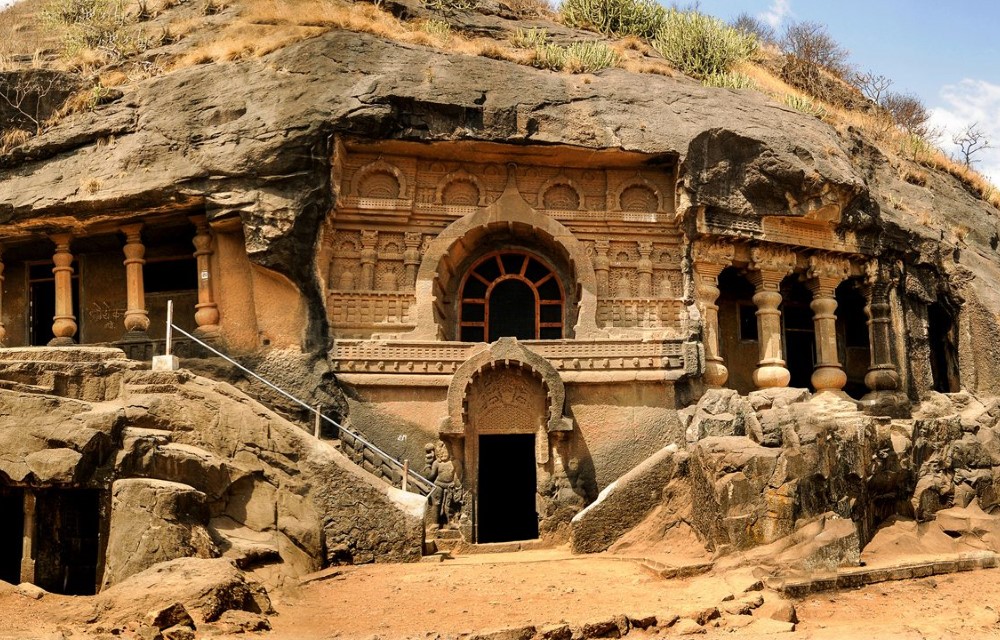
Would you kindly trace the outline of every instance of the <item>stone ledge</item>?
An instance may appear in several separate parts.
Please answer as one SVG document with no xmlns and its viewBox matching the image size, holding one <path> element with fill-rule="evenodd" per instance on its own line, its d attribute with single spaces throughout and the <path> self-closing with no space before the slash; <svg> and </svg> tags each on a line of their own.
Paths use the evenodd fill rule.
<svg viewBox="0 0 1000 640">
<path fill-rule="evenodd" d="M 913 579 L 977 569 L 987 569 L 1000 567 L 1000 555 L 992 552 L 977 552 L 973 553 L 953 554 L 928 560 L 881 567 L 854 567 L 838 569 L 836 573 L 808 578 L 783 578 L 779 576 L 772 577 L 765 580 L 768 587 L 796 598 L 823 591 L 839 589 L 856 588 L 880 582 Z"/>
<path fill-rule="evenodd" d="M 71 347 L 27 347 L 5 348 L 0 349 L 0 362 L 41 362 L 64 363 L 93 363 L 111 361 L 122 361 L 127 360 L 125 353 L 121 349 L 102 347 L 75 346 Z"/>
</svg>

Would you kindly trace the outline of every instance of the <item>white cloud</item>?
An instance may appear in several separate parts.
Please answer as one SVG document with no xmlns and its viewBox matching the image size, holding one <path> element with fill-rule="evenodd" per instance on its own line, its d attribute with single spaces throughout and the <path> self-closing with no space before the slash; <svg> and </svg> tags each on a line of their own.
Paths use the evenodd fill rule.
<svg viewBox="0 0 1000 640">
<path fill-rule="evenodd" d="M 8 7 L 14 4 L 17 0 L 0 0 L 0 10 L 6 9 Z"/>
<path fill-rule="evenodd" d="M 790 0 L 773 0 L 771 6 L 765 11 L 758 15 L 759 18 L 776 30 L 791 12 Z"/>
<path fill-rule="evenodd" d="M 955 135 L 974 123 L 986 136 L 992 146 L 973 156 L 974 167 L 988 177 L 995 184 L 1000 185 L 1000 86 L 987 81 L 967 78 L 956 84 L 946 85 L 940 90 L 939 94 L 944 105 L 930 109 L 932 127 L 942 129 L 941 145 L 948 151 L 956 154 L 959 148 L 951 141 Z"/>
</svg>

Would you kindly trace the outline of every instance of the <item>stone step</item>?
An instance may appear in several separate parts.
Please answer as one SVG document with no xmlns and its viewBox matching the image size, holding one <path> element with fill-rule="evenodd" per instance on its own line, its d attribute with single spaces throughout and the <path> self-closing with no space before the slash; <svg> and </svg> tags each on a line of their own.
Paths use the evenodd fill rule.
<svg viewBox="0 0 1000 640">
<path fill-rule="evenodd" d="M 1000 555 L 992 552 L 975 552 L 945 555 L 922 561 L 904 563 L 880 567 L 851 567 L 838 569 L 835 573 L 805 578 L 774 576 L 765 580 L 767 587 L 797 598 L 813 593 L 838 589 L 854 588 L 881 582 L 912 579 L 965 571 L 1000 567 Z"/>
<path fill-rule="evenodd" d="M 53 395 L 55 391 L 54 387 L 42 385 L 35 385 L 19 382 L 12 380 L 0 378 L 0 389 L 22 393 L 46 395 Z"/>
</svg>

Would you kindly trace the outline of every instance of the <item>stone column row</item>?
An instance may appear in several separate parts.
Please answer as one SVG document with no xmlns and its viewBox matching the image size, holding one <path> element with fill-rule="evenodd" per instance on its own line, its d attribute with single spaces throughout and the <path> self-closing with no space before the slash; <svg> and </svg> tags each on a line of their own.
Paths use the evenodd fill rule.
<svg viewBox="0 0 1000 640">
<path fill-rule="evenodd" d="M 782 280 L 795 269 L 796 257 L 791 250 L 759 245 L 752 248 L 748 276 L 755 288 L 753 301 L 757 308 L 759 362 L 753 374 L 754 383 L 759 388 L 786 387 L 790 379 L 783 352 L 780 308 L 782 297 L 779 288 Z M 839 358 L 836 330 L 836 287 L 850 276 L 850 262 L 840 256 L 812 255 L 806 275 L 806 284 L 814 296 L 810 306 L 813 312 L 817 358 L 811 382 L 818 393 L 841 394 L 848 379 Z M 704 381 L 711 389 L 723 386 L 729 377 L 719 345 L 718 310 L 718 275 L 733 262 L 734 247 L 725 243 L 696 243 L 693 252 L 694 294 L 704 325 L 705 370 Z M 871 348 L 871 366 L 864 380 L 872 392 L 892 395 L 891 401 L 896 403 L 900 378 L 892 361 L 888 294 L 892 282 L 875 268 L 869 271 L 865 289 Z M 863 402 L 874 403 L 868 395 Z"/>
<path fill-rule="evenodd" d="M 67 232 L 49 235 L 55 246 L 53 258 L 53 271 L 55 282 L 55 315 L 53 319 L 53 338 L 49 346 L 65 346 L 75 344 L 75 336 L 78 328 L 73 309 L 73 296 L 72 283 L 74 258 L 71 252 L 72 234 Z M 149 318 L 145 303 L 145 291 L 143 277 L 143 267 L 145 263 L 145 247 L 142 241 L 142 222 L 121 226 L 120 231 L 125 237 L 125 243 L 123 247 L 127 298 L 124 326 L 127 332 L 136 336 L 143 336 L 149 328 Z M 219 314 L 217 304 L 214 300 L 211 260 L 213 253 L 211 230 L 204 215 L 189 218 L 196 227 L 193 243 L 198 272 L 198 302 L 196 306 L 195 319 L 199 334 L 208 338 L 216 337 L 219 330 Z M 2 295 L 3 273 L 2 253 L 0 253 L 0 313 L 2 313 Z M 0 344 L 6 332 L 0 320 Z"/>
</svg>

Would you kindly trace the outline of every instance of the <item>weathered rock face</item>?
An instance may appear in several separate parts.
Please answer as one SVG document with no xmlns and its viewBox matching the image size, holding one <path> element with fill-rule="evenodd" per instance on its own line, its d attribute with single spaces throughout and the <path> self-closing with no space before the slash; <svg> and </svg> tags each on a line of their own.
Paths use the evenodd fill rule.
<svg viewBox="0 0 1000 640">
<path fill-rule="evenodd" d="M 883 526 L 912 519 L 919 525 L 929 522 L 969 544 L 988 538 L 998 525 L 993 513 L 1000 507 L 997 485 L 1000 444 L 997 401 L 982 403 L 968 393 L 930 395 L 910 419 L 872 419 L 844 403 L 811 400 L 800 390 L 757 392 L 748 399 L 733 396 L 728 390 L 712 390 L 689 413 L 704 420 L 726 421 L 717 431 L 732 434 L 752 416 L 760 425 L 765 438 L 758 443 L 751 435 L 708 435 L 704 429 L 689 430 L 688 452 L 662 451 L 625 477 L 574 521 L 574 549 L 604 549 L 641 518 L 665 520 L 655 509 L 670 508 L 676 514 L 666 520 L 668 526 L 689 522 L 703 544 L 718 553 L 731 554 L 741 562 L 808 571 L 858 563 L 861 551 Z M 628 510 L 625 527 L 594 526 L 605 521 L 598 516 L 623 510 Z M 649 474 L 681 454 L 687 463 L 672 474 Z M 729 412 L 732 401 L 748 402 L 741 411 Z M 992 537 L 981 548 L 996 548 Z M 690 489 L 678 492 L 679 482 Z M 906 544 L 921 545 L 916 537 Z"/>
<path fill-rule="evenodd" d="M 109 586 L 158 563 L 184 557 L 216 557 L 218 552 L 207 529 L 202 523 L 207 521 L 205 495 L 189 486 L 175 482 L 141 479 L 123 479 L 113 483 L 111 516 L 106 554 L 107 559 L 103 580 L 105 586 Z"/>
<path fill-rule="evenodd" d="M 198 378 L 184 372 L 152 372 L 113 349 L 80 348 L 63 350 L 29 349 L 0 351 L 0 377 L 8 388 L 0 391 L 6 417 L 0 424 L 4 453 L 0 465 L 6 484 L 26 493 L 37 492 L 40 515 L 60 506 L 41 508 L 67 491 L 90 490 L 109 497 L 110 511 L 102 584 L 108 587 L 165 560 L 193 556 L 207 558 L 223 554 L 247 566 L 264 565 L 261 571 L 275 579 L 305 573 L 330 563 L 417 559 L 422 551 L 425 498 L 395 489 L 365 473 L 327 443 L 310 436 L 229 385 Z M 50 382 L 65 378 L 86 381 L 79 385 Z M 98 498 L 89 517 L 98 523 Z"/>
</svg>

